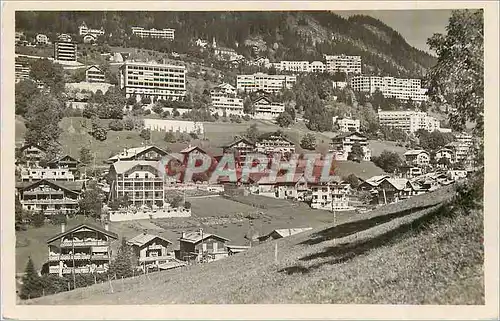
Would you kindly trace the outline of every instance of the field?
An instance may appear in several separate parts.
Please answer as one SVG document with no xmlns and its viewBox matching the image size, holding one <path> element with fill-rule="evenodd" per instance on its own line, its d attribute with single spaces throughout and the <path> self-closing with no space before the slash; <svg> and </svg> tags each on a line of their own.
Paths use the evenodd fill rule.
<svg viewBox="0 0 500 321">
<path fill-rule="evenodd" d="M 245 252 L 211 264 L 189 266 L 183 269 L 151 274 L 113 283 L 114 293 L 110 293 L 109 284 L 102 284 L 29 301 L 26 304 L 109 304 L 236 303 L 334 303 L 381 304 L 484 304 L 482 232 L 482 211 L 476 211 L 469 215 L 449 212 L 441 205 L 453 196 L 453 188 L 444 188 L 438 191 L 413 198 L 407 201 L 382 207 L 359 218 L 340 220 L 334 225 L 328 224 L 294 236 L 256 246 Z M 278 251 L 276 263 L 274 254 L 276 243 Z"/>
</svg>

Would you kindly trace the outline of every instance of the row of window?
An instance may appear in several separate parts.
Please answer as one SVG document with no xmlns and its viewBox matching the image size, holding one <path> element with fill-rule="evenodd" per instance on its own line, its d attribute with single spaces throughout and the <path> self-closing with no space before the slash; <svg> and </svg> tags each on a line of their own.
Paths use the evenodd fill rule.
<svg viewBox="0 0 500 321">
<path fill-rule="evenodd" d="M 138 70 L 157 71 L 168 72 L 172 72 L 176 73 L 183 72 L 185 71 L 184 67 L 173 68 L 171 67 L 158 67 L 140 66 L 126 65 L 127 69 Z"/>
</svg>

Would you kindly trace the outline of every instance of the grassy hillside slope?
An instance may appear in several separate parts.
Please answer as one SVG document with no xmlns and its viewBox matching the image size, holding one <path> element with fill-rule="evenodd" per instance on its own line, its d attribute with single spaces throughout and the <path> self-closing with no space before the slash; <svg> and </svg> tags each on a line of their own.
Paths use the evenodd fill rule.
<svg viewBox="0 0 500 321">
<path fill-rule="evenodd" d="M 474 212 L 467 216 L 460 213 L 451 214 L 441 204 L 453 196 L 453 188 L 446 188 L 441 190 L 373 211 L 368 218 L 361 221 L 345 222 L 332 226 L 326 226 L 293 236 L 257 246 L 244 253 L 213 263 L 142 276 L 113 284 L 114 293 L 110 293 L 109 284 L 102 284 L 25 302 L 29 304 L 158 304 L 181 303 L 345 303 L 414 304 L 484 304 L 482 229 L 482 212 Z M 278 261 L 274 261 L 275 244 L 278 248 Z"/>
</svg>

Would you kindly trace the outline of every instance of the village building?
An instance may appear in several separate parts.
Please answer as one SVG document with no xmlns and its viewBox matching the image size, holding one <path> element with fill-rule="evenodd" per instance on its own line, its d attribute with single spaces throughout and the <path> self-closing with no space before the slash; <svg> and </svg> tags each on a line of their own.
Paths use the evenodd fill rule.
<svg viewBox="0 0 500 321">
<path fill-rule="evenodd" d="M 260 90 L 270 93 L 276 93 L 284 89 L 291 89 L 296 82 L 296 76 L 282 75 L 270 75 L 262 73 L 257 73 L 250 75 L 237 75 L 237 85 L 236 87 L 238 91 L 247 92 L 254 92 Z"/>
<path fill-rule="evenodd" d="M 158 161 L 135 160 L 128 160 L 124 161 L 120 160 L 112 163 L 109 170 L 110 188 L 111 198 L 114 199 L 124 197 L 128 199 L 130 205 L 137 207 L 141 207 L 145 206 L 149 208 L 160 207 L 164 207 L 165 195 L 165 185 L 176 185 L 176 178 L 167 180 L 164 175 L 160 170 L 160 165 Z"/>
<path fill-rule="evenodd" d="M 290 153 L 290 154 L 295 152 L 295 144 L 285 136 L 285 134 L 279 131 L 275 132 L 265 133 L 261 135 L 255 145 L 258 153 L 268 154 L 281 153 L 282 155 L 286 153 Z"/>
<path fill-rule="evenodd" d="M 104 228 L 88 224 L 81 224 L 73 228 L 66 231 L 65 224 L 61 225 L 61 232 L 47 241 L 49 253 L 48 252 L 49 273 L 61 276 L 76 274 L 83 274 L 104 273 L 108 271 L 112 254 L 111 245 L 119 237 L 116 233 L 109 231 L 109 225 L 105 224 Z"/>
<path fill-rule="evenodd" d="M 338 119 L 338 117 L 333 117 L 333 123 L 338 125 L 340 133 L 341 132 L 347 133 L 350 132 L 359 132 L 360 130 L 360 119 L 342 118 Z"/>
<path fill-rule="evenodd" d="M 448 159 L 450 163 L 453 163 L 454 161 L 454 151 L 450 148 L 440 148 L 436 153 L 434 157 L 435 161 L 439 162 L 438 161 L 443 158 Z"/>
<path fill-rule="evenodd" d="M 335 153 L 335 160 L 347 160 L 350 152 L 352 151 L 352 147 L 356 144 L 359 144 L 361 147 L 363 152 L 363 156 L 362 160 L 367 161 L 371 161 L 371 151 L 368 146 L 368 140 L 366 136 L 358 132 L 349 132 L 340 134 L 333 138 L 331 143 L 329 152 Z"/>
<path fill-rule="evenodd" d="M 64 34 L 59 34 L 57 37 L 58 41 L 63 42 L 72 42 L 72 37 L 70 35 L 66 34 L 62 33 Z"/>
<path fill-rule="evenodd" d="M 91 66 L 85 70 L 85 76 L 86 82 L 93 83 L 101 83 L 105 82 L 105 75 L 104 73 L 99 67 L 95 66 Z"/>
<path fill-rule="evenodd" d="M 66 154 L 64 155 L 56 158 L 48 162 L 48 166 L 51 168 L 68 169 L 75 174 L 78 170 L 78 167 L 81 162 L 75 158 L 69 155 Z"/>
<path fill-rule="evenodd" d="M 354 74 L 361 74 L 361 56 L 336 55 L 326 55 L 324 56 L 326 63 L 326 71 L 332 73 L 341 72 L 339 73 Z"/>
<path fill-rule="evenodd" d="M 83 39 L 83 43 L 88 44 L 94 43 L 98 40 L 97 39 L 94 35 L 90 34 L 85 34 L 87 35 L 84 35 L 82 39 Z"/>
<path fill-rule="evenodd" d="M 72 42 L 64 41 L 58 41 L 54 43 L 54 59 L 57 61 L 77 61 L 77 44 Z"/>
<path fill-rule="evenodd" d="M 246 155 L 256 152 L 256 144 L 245 138 L 241 138 L 231 143 L 223 146 L 222 146 L 224 154 L 236 154 L 236 157 L 238 160 L 239 165 L 243 165 L 245 163 Z"/>
<path fill-rule="evenodd" d="M 228 252 L 228 256 L 234 255 L 242 252 L 246 251 L 251 248 L 250 246 L 234 245 L 227 245 Z"/>
<path fill-rule="evenodd" d="M 219 115 L 220 116 L 229 116 L 234 115 L 239 116 L 243 116 L 243 99 L 237 97 L 235 88 L 229 84 L 224 83 L 212 89 L 210 93 L 211 95 L 211 112 Z"/>
<path fill-rule="evenodd" d="M 422 168 L 411 165 L 403 165 L 399 167 L 398 170 L 401 176 L 401 178 L 405 178 L 410 179 L 416 177 L 417 177 L 423 174 L 423 172 Z"/>
<path fill-rule="evenodd" d="M 35 38 L 36 39 L 36 43 L 39 44 L 48 44 L 49 42 L 49 38 L 44 34 L 37 34 Z"/>
<path fill-rule="evenodd" d="M 280 229 L 276 229 L 272 231 L 268 234 L 261 236 L 257 239 L 261 242 L 265 242 L 270 240 L 274 240 L 283 238 L 298 234 L 307 231 L 312 230 L 312 227 L 306 227 L 304 228 L 296 228 Z"/>
<path fill-rule="evenodd" d="M 179 254 L 178 258 L 185 261 L 208 262 L 219 260 L 228 256 L 228 251 L 226 245 L 229 239 L 213 234 L 207 233 L 200 229 L 199 231 L 186 233 L 183 232 L 181 238 L 179 239 L 180 245 Z"/>
<path fill-rule="evenodd" d="M 145 272 L 152 270 L 160 270 L 160 266 L 174 260 L 173 251 L 169 251 L 172 242 L 160 236 L 148 234 L 145 232 L 138 235 L 127 241 L 127 243 L 132 249 L 133 254 L 137 260 L 137 265 Z"/>
<path fill-rule="evenodd" d="M 338 180 L 327 183 L 318 183 L 310 184 L 311 194 L 311 208 L 334 211 L 344 211 L 354 209 L 349 204 L 353 191 L 349 183 L 341 182 L 339 178 Z"/>
<path fill-rule="evenodd" d="M 25 80 L 30 79 L 31 66 L 29 61 L 27 58 L 23 57 L 16 57 L 15 60 L 15 82 L 17 83 L 21 81 L 21 80 Z"/>
<path fill-rule="evenodd" d="M 79 35 L 81 36 L 85 36 L 89 35 L 94 37 L 95 38 L 105 34 L 105 31 L 103 27 L 102 27 L 99 29 L 93 29 L 88 27 L 85 22 L 81 22 L 83 23 L 79 26 Z"/>
<path fill-rule="evenodd" d="M 221 47 L 218 47 L 214 48 L 214 53 L 218 58 L 223 59 L 230 60 L 234 60 L 240 58 L 240 56 L 235 50 L 231 48 Z"/>
<path fill-rule="evenodd" d="M 78 202 L 83 189 L 83 182 L 79 181 L 55 181 L 44 179 L 32 182 L 21 182 L 17 187 L 17 191 L 20 202 L 24 210 L 38 212 L 42 211 L 46 215 L 51 215 L 56 213 L 73 214 L 78 211 Z"/>
<path fill-rule="evenodd" d="M 428 166 L 430 162 L 430 155 L 427 151 L 423 150 L 410 150 L 406 152 L 405 152 L 404 156 L 407 164 L 411 164 L 417 166 Z"/>
<path fill-rule="evenodd" d="M 430 132 L 437 130 L 443 132 L 447 131 L 446 129 L 440 127 L 440 121 L 424 112 L 411 110 L 395 110 L 385 111 L 378 109 L 378 117 L 380 125 L 383 126 L 400 129 L 408 133 L 414 133 L 420 129 Z"/>
<path fill-rule="evenodd" d="M 174 40 L 175 38 L 175 29 L 169 28 L 165 28 L 160 30 L 154 28 L 150 29 L 146 29 L 142 27 L 131 27 L 132 35 L 142 38 L 157 38 L 161 39 Z"/>
<path fill-rule="evenodd" d="M 272 120 L 276 119 L 279 115 L 285 111 L 284 103 L 274 102 L 268 97 L 263 96 L 256 99 L 253 103 L 254 109 L 253 118 L 258 119 Z"/>
<path fill-rule="evenodd" d="M 407 187 L 408 179 L 390 178 L 386 178 L 377 184 L 376 189 L 378 193 L 378 204 L 384 204 L 395 203 L 405 198 L 405 190 Z"/>
<path fill-rule="evenodd" d="M 133 161 L 131 160 L 140 161 L 160 161 L 163 157 L 168 155 L 168 153 L 162 149 L 158 147 L 154 146 L 142 146 L 138 147 L 126 149 L 120 153 L 113 156 L 108 159 L 108 163 L 113 163 L 120 160 L 125 161 Z"/>
<path fill-rule="evenodd" d="M 21 181 L 25 182 L 29 182 L 44 179 L 55 181 L 74 181 L 75 177 L 73 173 L 69 169 L 61 168 L 26 168 L 21 171 Z"/>
<path fill-rule="evenodd" d="M 376 175 L 378 176 L 374 176 L 362 181 L 358 186 L 359 191 L 360 190 L 367 191 L 371 191 L 375 189 L 383 180 L 391 177 L 388 175 Z"/>
<path fill-rule="evenodd" d="M 309 190 L 307 180 L 303 174 L 295 174 L 290 180 L 287 174 L 276 177 L 274 185 L 275 197 L 280 199 L 284 199 L 300 201 L 304 201 Z"/>
<path fill-rule="evenodd" d="M 20 156 L 15 161 L 20 165 L 27 166 L 25 167 L 31 168 L 40 167 L 40 161 L 46 157 L 46 151 L 40 147 L 30 144 L 26 144 L 19 148 L 18 152 Z"/>
</svg>

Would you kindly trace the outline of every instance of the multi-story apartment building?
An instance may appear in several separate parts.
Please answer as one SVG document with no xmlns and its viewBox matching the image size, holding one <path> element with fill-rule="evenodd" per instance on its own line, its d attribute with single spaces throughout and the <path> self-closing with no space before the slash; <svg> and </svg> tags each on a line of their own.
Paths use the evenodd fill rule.
<svg viewBox="0 0 500 321">
<path fill-rule="evenodd" d="M 406 132 L 413 133 L 421 129 L 431 132 L 435 130 L 441 130 L 439 121 L 433 117 L 427 115 L 427 113 L 418 111 L 386 111 L 378 110 L 378 116 L 380 125 L 390 127 L 401 129 Z"/>
<path fill-rule="evenodd" d="M 466 133 L 455 134 L 455 141 L 445 146 L 453 150 L 453 156 L 454 162 L 461 162 L 466 160 L 470 160 L 474 157 L 471 152 L 471 148 L 473 145 L 473 136 Z"/>
<path fill-rule="evenodd" d="M 21 80 L 25 80 L 30 78 L 30 74 L 31 68 L 29 62 L 25 59 L 20 59 L 16 58 L 15 61 L 15 82 L 17 83 L 21 81 Z"/>
<path fill-rule="evenodd" d="M 44 34 L 37 34 L 35 38 L 37 44 L 48 44 L 49 42 L 49 38 Z"/>
<path fill-rule="evenodd" d="M 363 160 L 367 161 L 371 161 L 371 151 L 368 146 L 368 141 L 367 137 L 363 135 L 358 132 L 349 132 L 340 134 L 333 138 L 331 143 L 329 152 L 335 153 L 335 160 L 347 160 L 348 156 L 351 151 L 354 144 L 358 143 L 361 147 L 363 151 Z"/>
<path fill-rule="evenodd" d="M 116 161 L 110 167 L 109 173 L 111 193 L 112 199 L 123 197 L 127 197 L 130 204 L 137 207 L 146 206 L 150 208 L 159 204 L 163 204 L 165 197 L 165 180 L 164 173 L 160 172 L 159 162 L 155 161 Z M 172 180 L 173 185 L 176 180 Z"/>
<path fill-rule="evenodd" d="M 76 61 L 77 59 L 77 44 L 72 42 L 59 41 L 54 43 L 54 54 L 55 60 L 64 61 Z"/>
<path fill-rule="evenodd" d="M 174 40 L 175 36 L 175 29 L 168 28 L 159 30 L 154 28 L 150 29 L 145 29 L 142 27 L 132 27 L 132 34 L 141 38 L 159 38 L 163 39 Z"/>
<path fill-rule="evenodd" d="M 234 115 L 243 116 L 243 99 L 237 97 L 235 88 L 229 84 L 224 83 L 212 89 L 210 93 L 211 95 L 211 112 L 216 113 L 220 116 L 226 115 L 227 116 Z"/>
<path fill-rule="evenodd" d="M 228 60 L 234 60 L 242 57 L 244 56 L 239 55 L 235 50 L 231 48 L 221 47 L 218 47 L 214 48 L 214 53 L 217 57 L 222 58 L 228 58 Z"/>
<path fill-rule="evenodd" d="M 34 168 L 28 169 L 26 168 L 21 171 L 21 180 L 25 182 L 34 181 L 44 179 L 55 181 L 74 181 L 75 177 L 73 173 L 68 169 L 60 168 L 49 169 L 51 168 Z"/>
<path fill-rule="evenodd" d="M 94 29 L 88 28 L 85 22 L 81 22 L 83 23 L 79 26 L 79 34 L 80 36 L 91 35 L 95 37 L 97 37 L 105 34 L 104 28 L 102 27 L 99 29 Z"/>
<path fill-rule="evenodd" d="M 78 203 L 83 186 L 83 183 L 78 181 L 53 181 L 45 179 L 43 179 L 33 182 L 23 182 L 18 189 L 18 196 L 23 209 L 36 212 L 43 211 L 45 215 L 50 215 L 59 212 L 66 214 L 73 214 L 77 212 L 78 208 Z"/>
<path fill-rule="evenodd" d="M 156 64 L 140 62 L 130 62 L 126 61 L 120 68 L 120 88 L 125 89 L 126 97 L 134 96 L 138 99 L 144 96 L 149 96 L 153 98 L 168 100 L 183 100 L 186 95 L 186 68 L 182 66 L 160 64 Z"/>
<path fill-rule="evenodd" d="M 92 66 L 88 68 L 85 70 L 86 82 L 91 82 L 93 83 L 98 82 L 105 82 L 105 76 L 104 72 L 98 67 L 96 66 Z"/>
<path fill-rule="evenodd" d="M 378 88 L 385 98 L 394 98 L 402 100 L 407 100 L 411 99 L 412 101 L 419 102 L 427 101 L 428 97 L 426 93 L 428 89 L 421 88 L 421 79 L 406 79 L 390 77 L 384 77 L 360 75 L 356 75 L 351 78 L 350 81 L 351 88 L 355 91 L 365 92 L 373 94 Z"/>
<path fill-rule="evenodd" d="M 273 64 L 277 71 L 286 71 L 302 73 L 309 72 L 325 72 L 326 67 L 324 63 L 320 61 L 314 61 L 310 63 L 309 61 L 281 61 Z"/>
<path fill-rule="evenodd" d="M 290 140 L 281 132 L 277 132 L 266 133 L 261 135 L 256 143 L 256 151 L 259 153 L 269 154 L 276 153 L 295 153 L 295 144 Z"/>
<path fill-rule="evenodd" d="M 296 76 L 280 75 L 270 75 L 262 73 L 256 73 L 252 75 L 237 75 L 237 90 L 239 91 L 254 92 L 260 90 L 267 92 L 271 92 L 276 93 L 284 89 L 291 89 L 296 82 Z"/>
<path fill-rule="evenodd" d="M 326 71 L 331 73 L 338 72 L 350 74 L 361 74 L 361 56 L 334 55 L 325 55 L 326 67 Z"/>
<path fill-rule="evenodd" d="M 337 119 L 337 117 L 333 117 L 333 121 L 334 125 L 336 123 L 339 127 L 339 131 L 344 132 L 359 132 L 360 130 L 360 120 L 356 119 L 346 118 Z"/>
<path fill-rule="evenodd" d="M 316 183 L 310 184 L 311 194 L 311 207 L 317 209 L 329 210 L 338 211 L 343 211 L 353 209 L 349 204 L 350 197 L 352 193 L 352 189 L 348 183 L 336 182 L 331 182 L 329 183 Z"/>
<path fill-rule="evenodd" d="M 285 111 L 284 103 L 272 102 L 268 97 L 260 97 L 253 102 L 254 109 L 254 113 L 253 118 L 258 119 L 262 119 L 271 120 L 276 119 L 279 115 Z"/>
<path fill-rule="evenodd" d="M 429 165 L 430 161 L 430 155 L 427 151 L 423 150 L 410 150 L 406 152 L 405 151 L 404 157 L 405 155 L 405 161 L 409 164 L 417 166 L 425 166 Z"/>
<path fill-rule="evenodd" d="M 49 273 L 61 276 L 75 274 L 83 274 L 104 273 L 108 271 L 112 254 L 111 245 L 119 237 L 116 233 L 109 231 L 109 225 L 105 224 L 104 228 L 87 224 L 81 224 L 69 230 L 65 231 L 65 223 L 61 228 L 61 232 L 47 241 L 49 253 L 48 252 Z"/>
</svg>

